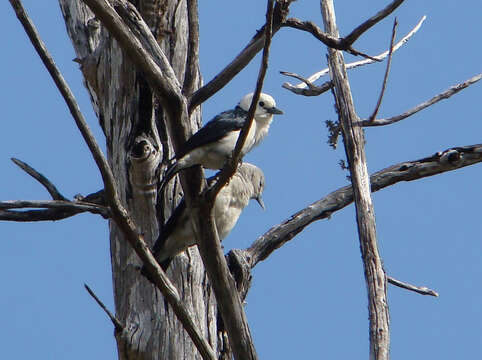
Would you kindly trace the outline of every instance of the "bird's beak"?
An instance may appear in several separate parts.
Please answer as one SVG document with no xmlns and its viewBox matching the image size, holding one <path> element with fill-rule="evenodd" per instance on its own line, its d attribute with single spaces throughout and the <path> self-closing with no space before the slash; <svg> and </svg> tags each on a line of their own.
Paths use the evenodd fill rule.
<svg viewBox="0 0 482 360">
<path fill-rule="evenodd" d="M 264 203 L 261 195 L 259 195 L 259 196 L 255 198 L 258 203 L 262 208 L 264 211 L 265 209 L 265 205 Z"/>
<path fill-rule="evenodd" d="M 267 108 L 267 112 L 271 114 L 283 114 L 283 111 L 275 107 L 273 107 L 268 109 Z"/>
</svg>

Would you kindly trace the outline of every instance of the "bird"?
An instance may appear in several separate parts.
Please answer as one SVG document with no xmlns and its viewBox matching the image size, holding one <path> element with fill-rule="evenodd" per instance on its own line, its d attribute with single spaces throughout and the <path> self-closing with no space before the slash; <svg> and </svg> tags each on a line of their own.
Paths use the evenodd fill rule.
<svg viewBox="0 0 482 360">
<path fill-rule="evenodd" d="M 215 222 L 218 234 L 221 241 L 228 235 L 235 225 L 239 218 L 243 209 L 249 204 L 250 199 L 255 199 L 263 209 L 266 208 L 262 199 L 262 194 L 265 184 L 265 179 L 263 171 L 255 165 L 245 162 L 240 164 L 230 181 L 219 192 L 215 200 L 213 209 Z M 196 244 L 194 233 L 190 219 L 190 213 L 183 198 L 168 220 L 153 247 L 153 252 L 154 256 L 165 272 L 175 256 L 189 247 Z M 208 183 L 214 181 L 216 177 L 214 176 L 208 180 Z"/>
<path fill-rule="evenodd" d="M 201 165 L 205 168 L 212 169 L 221 169 L 227 160 L 232 154 L 240 132 L 247 119 L 248 111 L 252 101 L 254 93 L 246 94 L 234 109 L 228 110 L 219 114 L 212 119 L 187 140 L 182 148 L 171 161 L 171 165 L 167 169 L 159 188 L 161 193 L 167 183 L 181 170 L 197 165 Z M 255 146 L 259 144 L 267 134 L 271 123 L 275 114 L 284 114 L 281 110 L 276 107 L 276 103 L 272 96 L 261 92 L 255 111 L 254 119 L 249 130 L 247 138 L 241 151 L 241 158 Z"/>
</svg>

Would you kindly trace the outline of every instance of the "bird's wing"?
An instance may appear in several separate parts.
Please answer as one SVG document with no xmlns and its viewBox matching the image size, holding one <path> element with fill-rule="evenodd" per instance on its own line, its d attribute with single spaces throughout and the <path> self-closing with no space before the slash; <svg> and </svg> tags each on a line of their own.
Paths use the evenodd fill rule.
<svg viewBox="0 0 482 360">
<path fill-rule="evenodd" d="M 211 120 L 191 137 L 187 140 L 179 154 L 175 157 L 179 159 L 194 149 L 217 141 L 223 138 L 227 134 L 232 131 L 236 131 L 241 129 L 245 123 L 247 112 L 239 107 L 234 108 L 236 109 L 223 112 L 218 115 Z"/>
</svg>

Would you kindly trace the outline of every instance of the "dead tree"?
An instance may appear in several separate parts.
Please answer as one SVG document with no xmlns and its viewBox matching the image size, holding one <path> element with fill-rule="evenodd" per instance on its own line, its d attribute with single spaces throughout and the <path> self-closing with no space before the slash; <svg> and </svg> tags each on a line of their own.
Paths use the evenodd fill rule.
<svg viewBox="0 0 482 360">
<path fill-rule="evenodd" d="M 0 219 L 12 221 L 60 220 L 86 211 L 109 218 L 115 306 L 115 316 L 104 307 L 114 325 L 120 359 L 258 359 L 242 305 L 250 285 L 251 269 L 313 222 L 325 218 L 354 201 L 357 211 L 357 221 L 369 300 L 370 326 L 370 359 L 389 359 L 389 317 L 386 293 L 387 282 L 424 294 L 437 295 L 434 291 L 401 282 L 386 275 L 377 248 L 375 215 L 370 193 L 402 181 L 413 180 L 482 162 L 482 145 L 455 147 L 423 159 L 397 164 L 372 175 L 368 175 L 364 145 L 363 127 L 391 124 L 459 91 L 480 79 L 478 75 L 402 115 L 388 119 L 376 119 L 384 91 L 371 117 L 361 120 L 354 109 L 342 51 L 366 58 L 364 62 L 372 62 L 388 55 L 388 64 L 383 89 L 386 84 L 391 56 L 420 25 L 398 43 L 394 43 L 395 25 L 389 50 L 379 57 L 369 56 L 354 48 L 355 41 L 366 31 L 393 12 L 404 1 L 396 0 L 343 38 L 339 37 L 332 0 L 321 1 L 325 32 L 314 23 L 287 17 L 291 0 L 268 0 L 265 24 L 230 63 L 212 80 L 201 86 L 198 62 L 199 50 L 199 26 L 196 0 L 158 2 L 154 0 L 59 0 L 66 23 L 94 109 L 107 140 L 107 160 L 103 155 L 85 122 L 68 87 L 55 66 L 18 0 L 10 1 L 29 36 L 63 96 L 102 174 L 104 190 L 69 201 L 49 180 L 21 160 L 13 161 L 47 188 L 53 200 L 43 202 L 7 201 L 0 203 Z M 312 84 L 322 73 L 309 79 L 290 73 L 284 73 L 303 81 L 298 85 L 284 84 L 286 88 L 297 94 L 315 96 L 332 89 L 340 121 L 330 124 L 333 145 L 340 133 L 343 138 L 352 185 L 338 190 L 298 212 L 257 239 L 248 249 L 231 251 L 224 259 L 211 211 L 216 195 L 234 173 L 246 131 L 242 131 L 232 158 L 221 172 L 217 182 L 208 190 L 200 167 L 187 170 L 160 195 L 157 190 L 160 177 L 173 154 L 201 124 L 199 106 L 227 84 L 262 50 L 263 56 L 254 97 L 259 96 L 267 66 L 271 39 L 282 26 L 309 32 L 328 47 L 328 71 L 332 79 L 319 87 Z M 183 192 L 191 211 L 198 244 L 176 259 L 166 274 L 155 261 L 150 249 Z M 149 275 L 149 280 L 139 272 L 144 265 Z M 86 290 L 103 306 L 92 291 Z M 14 210 L 33 207 L 40 210 Z"/>
</svg>

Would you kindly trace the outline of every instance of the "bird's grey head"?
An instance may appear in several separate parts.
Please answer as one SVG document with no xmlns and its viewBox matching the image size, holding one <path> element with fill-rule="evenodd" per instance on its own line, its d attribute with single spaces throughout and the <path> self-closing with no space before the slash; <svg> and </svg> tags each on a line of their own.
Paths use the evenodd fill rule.
<svg viewBox="0 0 482 360">
<path fill-rule="evenodd" d="M 251 199 L 255 199 L 264 210 L 265 206 L 262 198 L 262 194 L 264 189 L 265 183 L 265 178 L 264 174 L 262 170 L 256 166 L 252 164 L 244 162 L 239 167 L 237 171 L 238 173 L 243 179 L 251 187 L 252 191 L 251 195 Z"/>
<path fill-rule="evenodd" d="M 271 118 L 272 115 L 277 114 L 284 114 L 280 109 L 276 108 L 276 103 L 272 96 L 261 92 L 258 102 L 256 106 L 255 114 L 255 118 L 262 119 Z M 254 93 L 249 93 L 242 98 L 239 105 L 243 110 L 248 111 L 252 101 Z"/>
</svg>

